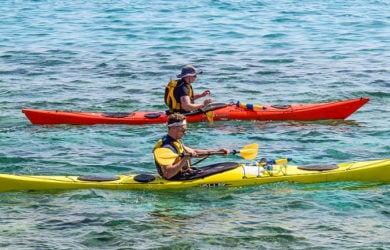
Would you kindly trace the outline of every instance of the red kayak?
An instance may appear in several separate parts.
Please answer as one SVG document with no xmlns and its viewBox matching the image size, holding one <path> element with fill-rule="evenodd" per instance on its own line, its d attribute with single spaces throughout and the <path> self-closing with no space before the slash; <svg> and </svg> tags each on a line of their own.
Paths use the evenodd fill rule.
<svg viewBox="0 0 390 250">
<path fill-rule="evenodd" d="M 369 101 L 369 97 L 361 97 L 361 98 L 324 103 L 304 104 L 278 105 L 256 105 L 239 103 L 233 104 L 227 104 L 215 103 L 204 109 L 192 113 L 186 114 L 188 122 L 207 122 L 223 120 L 262 120 L 271 121 L 292 120 L 307 121 L 337 119 L 345 119 Z M 124 112 L 82 112 L 51 110 L 23 109 L 22 111 L 33 124 L 38 125 L 68 124 L 81 125 L 108 124 L 120 124 L 135 125 L 164 123 L 167 121 L 167 115 L 165 111 L 146 111 Z"/>
</svg>

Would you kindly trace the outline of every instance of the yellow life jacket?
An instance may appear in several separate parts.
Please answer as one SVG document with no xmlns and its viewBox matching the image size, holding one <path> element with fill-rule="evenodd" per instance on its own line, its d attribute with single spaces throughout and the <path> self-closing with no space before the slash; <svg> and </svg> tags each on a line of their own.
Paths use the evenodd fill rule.
<svg viewBox="0 0 390 250">
<path fill-rule="evenodd" d="M 174 91 L 179 81 L 177 80 L 172 80 L 166 85 L 165 90 L 165 95 L 164 97 L 165 103 L 169 108 L 170 113 L 178 112 L 183 113 L 187 112 L 185 111 L 181 108 L 181 105 L 180 100 L 177 100 L 174 94 Z M 187 83 L 183 82 L 188 89 L 188 93 L 191 101 L 193 102 L 194 98 L 193 90 L 191 85 Z"/>
<path fill-rule="evenodd" d="M 183 144 L 179 141 L 175 140 L 176 141 L 172 141 L 168 140 L 167 136 L 165 136 L 157 142 L 153 150 L 153 152 L 158 148 L 160 148 L 167 144 L 169 144 L 173 146 L 179 155 L 186 152 L 185 151 Z M 164 176 L 162 166 L 155 161 L 155 164 L 159 174 L 162 176 Z M 183 172 L 192 168 L 189 166 L 191 165 L 189 159 L 187 163 L 187 168 L 179 170 L 181 171 L 179 172 Z M 174 163 L 175 164 L 182 159 L 180 158 L 182 157 L 178 157 Z"/>
</svg>

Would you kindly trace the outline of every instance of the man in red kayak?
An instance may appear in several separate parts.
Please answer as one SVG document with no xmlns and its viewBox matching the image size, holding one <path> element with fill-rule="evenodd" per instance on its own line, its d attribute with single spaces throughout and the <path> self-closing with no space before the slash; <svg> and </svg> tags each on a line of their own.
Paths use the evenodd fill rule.
<svg viewBox="0 0 390 250">
<path fill-rule="evenodd" d="M 187 129 L 185 117 L 183 114 L 175 113 L 168 116 L 168 120 L 167 124 L 168 128 L 168 133 L 161 139 L 157 142 L 153 150 L 153 152 L 158 148 L 166 148 L 170 149 L 174 153 L 180 155 L 184 153 L 189 153 L 185 156 L 180 156 L 176 159 L 174 163 L 170 165 L 159 165 L 155 158 L 155 163 L 158 171 L 161 176 L 166 179 L 173 179 L 182 177 L 187 175 L 191 175 L 191 167 L 190 158 L 195 157 L 199 154 L 209 154 L 217 152 L 224 152 L 225 156 L 229 154 L 229 150 L 225 148 L 215 150 L 193 149 L 184 145 L 181 140 L 184 136 Z"/>
<path fill-rule="evenodd" d="M 165 103 L 169 108 L 169 112 L 172 113 L 177 112 L 181 113 L 185 113 L 197 110 L 211 103 L 213 99 L 208 98 L 203 101 L 203 103 L 195 104 L 195 100 L 206 96 L 211 94 L 211 91 L 208 89 L 200 94 L 194 94 L 192 86 L 192 83 L 194 83 L 197 77 L 197 75 L 202 74 L 202 70 L 197 70 L 193 65 L 187 65 L 182 68 L 181 73 L 177 75 L 178 80 L 174 80 L 170 81 L 166 87 L 165 94 Z"/>
</svg>

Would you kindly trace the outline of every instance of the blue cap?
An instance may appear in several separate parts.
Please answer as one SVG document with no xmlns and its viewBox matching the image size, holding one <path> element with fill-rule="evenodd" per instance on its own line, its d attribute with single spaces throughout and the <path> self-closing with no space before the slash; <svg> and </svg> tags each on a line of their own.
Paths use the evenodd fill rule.
<svg viewBox="0 0 390 250">
<path fill-rule="evenodd" d="M 201 70 L 197 70 L 194 66 L 190 65 L 187 65 L 183 67 L 180 74 L 177 74 L 177 78 L 183 78 L 189 76 L 195 76 L 199 74 L 201 74 L 204 72 Z"/>
</svg>

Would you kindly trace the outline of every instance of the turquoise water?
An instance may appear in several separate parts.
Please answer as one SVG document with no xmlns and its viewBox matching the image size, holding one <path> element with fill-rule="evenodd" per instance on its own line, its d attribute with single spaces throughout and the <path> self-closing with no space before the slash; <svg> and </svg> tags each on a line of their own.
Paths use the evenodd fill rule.
<svg viewBox="0 0 390 250">
<path fill-rule="evenodd" d="M 190 124 L 185 143 L 194 147 L 207 148 L 227 147 L 235 150 L 251 142 L 260 143 L 259 158 L 293 157 L 295 164 L 331 163 L 386 158 L 390 157 L 390 69 L 390 4 L 386 1 L 292 1 L 199 1 L 192 3 L 173 1 L 5 1 L 0 6 L 0 173 L 64 175 L 135 173 L 155 173 L 151 152 L 154 142 L 166 132 L 164 125 L 134 126 L 32 126 L 21 112 L 22 108 L 104 111 L 160 110 L 165 108 L 163 102 L 163 86 L 188 62 L 205 70 L 193 86 L 199 91 L 210 87 L 213 99 L 219 102 L 238 101 L 260 104 L 310 103 L 368 96 L 372 100 L 345 121 L 295 122 L 226 122 Z M 227 249 L 231 248 L 286 249 L 390 249 L 390 185 L 339 182 L 307 185 L 281 183 L 257 187 L 203 189 L 169 192 L 86 190 L 41 192 L 12 192 L 0 194 L 0 247 L 4 249 L 83 249 L 88 248 L 135 249 Z M 207 160 L 205 164 L 226 159 L 215 157 Z M 230 156 L 228 160 L 242 161 L 238 157 Z"/>
</svg>

